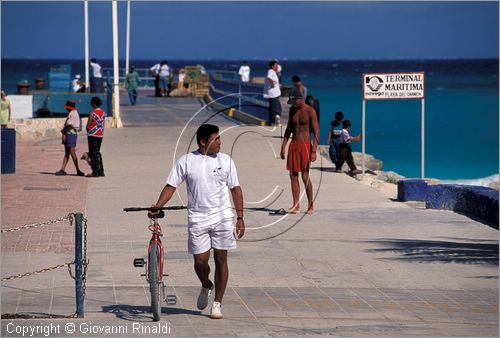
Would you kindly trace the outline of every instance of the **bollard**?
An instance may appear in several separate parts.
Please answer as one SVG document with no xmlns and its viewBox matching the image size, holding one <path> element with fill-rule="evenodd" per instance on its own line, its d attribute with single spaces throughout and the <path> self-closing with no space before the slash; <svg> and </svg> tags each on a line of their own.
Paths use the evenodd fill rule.
<svg viewBox="0 0 500 338">
<path fill-rule="evenodd" d="M 76 305 L 76 312 L 77 318 L 84 318 L 84 300 L 83 277 L 83 225 L 83 213 L 76 213 L 75 216 L 75 283 Z"/>
</svg>

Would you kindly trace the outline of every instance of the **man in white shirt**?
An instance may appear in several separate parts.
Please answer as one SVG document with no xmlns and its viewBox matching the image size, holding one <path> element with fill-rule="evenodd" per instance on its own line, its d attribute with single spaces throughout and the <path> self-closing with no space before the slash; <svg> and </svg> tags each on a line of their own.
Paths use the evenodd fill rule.
<svg viewBox="0 0 500 338">
<path fill-rule="evenodd" d="M 84 84 L 81 82 L 80 78 L 81 78 L 79 74 L 78 73 L 72 81 L 72 88 L 74 93 L 84 93 L 86 88 Z"/>
<path fill-rule="evenodd" d="M 243 82 L 249 82 L 250 78 L 250 68 L 248 65 L 247 61 L 243 61 L 242 64 L 239 69 L 238 74 L 240 77 L 240 81 Z"/>
<path fill-rule="evenodd" d="M 279 99 L 281 95 L 280 85 L 277 73 L 278 68 L 278 64 L 276 60 L 269 61 L 269 69 L 266 78 L 265 77 L 263 96 L 268 99 L 269 103 L 269 124 L 272 125 L 272 124 L 281 125 L 280 120 L 282 109 L 281 104 Z"/>
<path fill-rule="evenodd" d="M 91 72 L 90 85 L 90 92 L 95 93 L 103 93 L 104 91 L 103 81 L 102 76 L 102 68 L 95 58 L 92 58 L 90 61 Z"/>
<path fill-rule="evenodd" d="M 243 216 L 243 194 L 239 184 L 235 165 L 230 156 L 219 152 L 221 143 L 218 126 L 206 124 L 199 126 L 196 135 L 199 149 L 178 158 L 167 179 L 166 184 L 153 208 L 160 208 L 167 203 L 183 181 L 187 182 L 188 202 L 188 252 L 194 256 L 194 265 L 195 271 L 202 285 L 197 304 L 198 309 L 203 310 L 207 306 L 212 291 L 215 287 L 215 297 L 210 313 L 210 317 L 216 319 L 222 318 L 221 305 L 228 278 L 227 250 L 236 248 L 236 235 L 239 239 L 244 235 L 245 227 Z M 210 249 L 214 250 L 215 270 L 215 285 L 209 279 L 210 267 L 208 263 L 210 256 Z M 231 193 L 237 217 L 235 227 L 233 222 L 234 215 L 228 194 Z"/>
</svg>

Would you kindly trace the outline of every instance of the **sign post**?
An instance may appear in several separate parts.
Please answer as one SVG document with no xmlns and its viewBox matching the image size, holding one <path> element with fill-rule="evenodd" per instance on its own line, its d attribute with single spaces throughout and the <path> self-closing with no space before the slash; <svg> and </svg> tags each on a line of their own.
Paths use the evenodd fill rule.
<svg viewBox="0 0 500 338">
<path fill-rule="evenodd" d="M 366 133 L 365 128 L 366 100 L 390 100 L 413 99 L 421 99 L 421 178 L 425 178 L 425 117 L 424 72 L 416 73 L 388 73 L 366 74 L 362 74 L 363 88 L 362 123 L 362 173 L 365 174 L 365 151 Z"/>
</svg>

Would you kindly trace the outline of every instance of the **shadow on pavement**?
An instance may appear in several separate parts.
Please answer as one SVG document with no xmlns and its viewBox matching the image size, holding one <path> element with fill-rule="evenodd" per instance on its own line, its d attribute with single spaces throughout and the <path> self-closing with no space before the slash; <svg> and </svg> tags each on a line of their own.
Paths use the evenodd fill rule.
<svg viewBox="0 0 500 338">
<path fill-rule="evenodd" d="M 102 311 L 105 313 L 111 313 L 115 314 L 117 318 L 132 321 L 152 321 L 151 307 L 147 306 L 135 306 L 124 304 L 119 304 L 117 305 L 102 306 Z M 184 314 L 193 315 L 206 316 L 199 311 L 194 311 L 186 309 L 170 307 L 162 307 L 161 312 L 162 314 L 173 315 L 180 315 Z"/>
<path fill-rule="evenodd" d="M 401 256 L 396 258 L 381 258 L 387 260 L 404 260 L 421 263 L 451 263 L 470 264 L 499 265 L 499 251 L 498 241 L 490 240 L 467 242 L 435 241 L 407 239 L 378 239 L 371 241 L 367 241 L 367 243 L 372 243 L 385 247 L 383 248 L 371 249 L 365 250 L 369 252 L 393 252 Z"/>
</svg>

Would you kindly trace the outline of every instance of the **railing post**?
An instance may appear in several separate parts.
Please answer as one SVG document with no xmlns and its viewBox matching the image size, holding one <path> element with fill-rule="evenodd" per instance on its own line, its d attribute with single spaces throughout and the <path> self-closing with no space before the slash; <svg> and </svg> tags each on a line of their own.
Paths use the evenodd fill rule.
<svg viewBox="0 0 500 338">
<path fill-rule="evenodd" d="M 238 110 L 241 111 L 241 83 L 239 83 L 238 86 Z"/>
<path fill-rule="evenodd" d="M 84 301 L 83 278 L 83 226 L 82 228 L 83 220 L 83 213 L 76 213 L 75 216 L 75 283 L 76 305 L 76 312 L 77 318 L 84 318 Z"/>
</svg>

